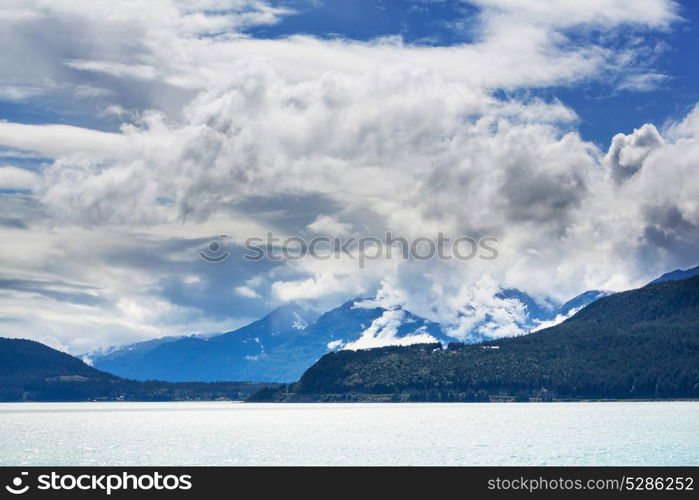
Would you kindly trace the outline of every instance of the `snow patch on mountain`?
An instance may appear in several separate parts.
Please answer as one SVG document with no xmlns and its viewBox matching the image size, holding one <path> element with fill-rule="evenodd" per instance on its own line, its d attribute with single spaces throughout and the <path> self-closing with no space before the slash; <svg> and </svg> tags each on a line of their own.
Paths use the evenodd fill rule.
<svg viewBox="0 0 699 500">
<path fill-rule="evenodd" d="M 308 323 L 298 312 L 294 311 L 294 320 L 292 324 L 292 328 L 298 330 L 304 330 L 308 327 Z"/>
</svg>

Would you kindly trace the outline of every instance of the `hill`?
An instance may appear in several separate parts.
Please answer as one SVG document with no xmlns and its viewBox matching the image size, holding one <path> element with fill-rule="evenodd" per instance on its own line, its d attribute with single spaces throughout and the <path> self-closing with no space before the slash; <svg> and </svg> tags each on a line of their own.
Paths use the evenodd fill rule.
<svg viewBox="0 0 699 500">
<path fill-rule="evenodd" d="M 0 401 L 6 402 L 19 401 L 73 401 L 106 400 L 159 401 L 186 400 L 214 400 L 219 399 L 242 400 L 261 388 L 263 384 L 257 384 L 234 382 L 214 384 L 194 383 L 178 384 L 154 381 L 142 382 L 126 380 L 90 367 L 80 360 L 69 355 L 50 348 L 40 343 L 28 340 L 0 338 Z"/>
<path fill-rule="evenodd" d="M 327 354 L 303 374 L 299 382 L 276 390 L 260 391 L 252 400 L 298 401 L 379 399 L 384 400 L 469 401 L 493 398 L 525 400 L 529 399 L 636 398 L 699 398 L 699 276 L 684 280 L 663 282 L 601 298 L 559 325 L 527 335 L 470 345 L 452 343 L 445 349 L 438 344 L 356 351 L 343 351 Z"/>
</svg>

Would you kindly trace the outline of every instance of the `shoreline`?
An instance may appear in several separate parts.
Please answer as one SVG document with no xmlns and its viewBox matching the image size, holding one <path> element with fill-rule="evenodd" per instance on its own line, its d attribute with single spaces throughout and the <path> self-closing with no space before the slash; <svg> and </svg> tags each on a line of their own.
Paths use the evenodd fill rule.
<svg viewBox="0 0 699 500">
<path fill-rule="evenodd" d="M 128 400 L 72 401 L 68 400 L 64 401 L 1 401 L 0 405 L 9 404 L 82 404 L 87 403 L 91 404 L 108 403 L 144 403 L 161 404 L 184 403 L 207 403 L 258 404 L 365 404 L 369 403 L 374 404 L 442 404 L 446 405 L 455 404 L 528 404 L 573 403 L 616 403 L 671 402 L 699 402 L 699 398 L 667 398 L 639 399 L 622 399 L 558 399 L 550 401 L 520 401 L 499 399 L 490 401 L 407 401 L 394 401 L 377 399 L 335 400 L 317 400 L 313 399 L 297 400 L 271 401 L 219 400 L 174 400 L 164 401 L 142 400 Z"/>
</svg>

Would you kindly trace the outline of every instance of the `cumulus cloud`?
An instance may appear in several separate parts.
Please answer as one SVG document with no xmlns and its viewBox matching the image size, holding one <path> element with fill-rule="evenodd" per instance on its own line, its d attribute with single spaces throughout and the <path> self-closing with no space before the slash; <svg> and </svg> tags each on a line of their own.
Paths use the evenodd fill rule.
<svg viewBox="0 0 699 500">
<path fill-rule="evenodd" d="M 617 183 L 621 183 L 638 172 L 649 154 L 664 145 L 664 141 L 654 125 L 650 124 L 645 124 L 639 129 L 634 130 L 630 135 L 618 134 L 614 136 L 609 150 L 605 158 L 605 161 L 610 171 L 613 178 Z"/>
<path fill-rule="evenodd" d="M 468 283 L 463 285 L 457 294 L 449 297 L 446 307 L 454 315 L 451 322 L 447 322 L 448 327 L 447 334 L 460 339 L 473 340 L 479 340 L 483 338 L 494 338 L 518 335 L 522 330 L 527 321 L 526 307 L 516 299 L 499 297 L 500 287 L 498 283 L 487 275 L 473 283 Z"/>
<path fill-rule="evenodd" d="M 699 127 L 696 118 L 697 112 L 696 107 L 686 118 L 676 125 L 671 125 L 670 129 L 676 132 L 681 130 L 685 135 L 658 148 L 644 160 L 637 174 L 627 182 L 623 189 L 627 197 L 637 199 L 637 211 L 636 227 L 639 233 L 640 250 L 645 257 L 665 259 L 671 256 L 681 259 L 684 265 L 696 258 L 694 250 L 699 243 L 699 203 L 697 202 L 699 190 L 699 180 L 696 174 L 696 159 L 699 152 Z"/>
</svg>

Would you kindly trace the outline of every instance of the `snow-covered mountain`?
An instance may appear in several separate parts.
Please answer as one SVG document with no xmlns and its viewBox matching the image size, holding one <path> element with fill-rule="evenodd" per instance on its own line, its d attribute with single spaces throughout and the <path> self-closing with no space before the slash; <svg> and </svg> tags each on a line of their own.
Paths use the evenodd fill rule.
<svg viewBox="0 0 699 500">
<path fill-rule="evenodd" d="M 441 341 L 445 343 L 451 340 L 443 335 L 439 325 L 419 317 L 401 308 L 388 309 L 376 306 L 365 299 L 354 299 L 318 317 L 296 303 L 282 306 L 261 319 L 237 330 L 208 338 L 192 337 L 161 339 L 109 350 L 105 353 L 95 352 L 85 356 L 95 368 L 124 377 L 139 380 L 153 379 L 171 381 L 229 381 L 233 380 L 276 381 L 293 381 L 321 356 L 330 350 L 343 349 L 356 349 L 392 345 Z"/>
<path fill-rule="evenodd" d="M 237 330 L 206 338 L 201 336 L 169 337 L 88 353 L 82 357 L 96 368 L 119 376 L 138 380 L 193 381 L 258 381 L 279 382 L 294 381 L 321 356 L 329 351 L 343 349 L 361 349 L 397 345 L 440 342 L 444 344 L 457 340 L 449 336 L 439 324 L 416 315 L 401 307 L 383 307 L 372 299 L 355 298 L 319 316 L 295 303 L 284 305 L 258 320 Z M 611 293 L 595 290 L 586 292 L 561 305 L 550 299 L 537 299 L 515 288 L 500 288 L 489 310 L 477 304 L 465 308 L 465 315 L 470 314 L 468 336 L 460 338 L 466 342 L 477 342 L 537 329 L 557 323 L 596 300 Z M 508 331 L 501 328 L 503 314 L 508 315 Z"/>
</svg>

